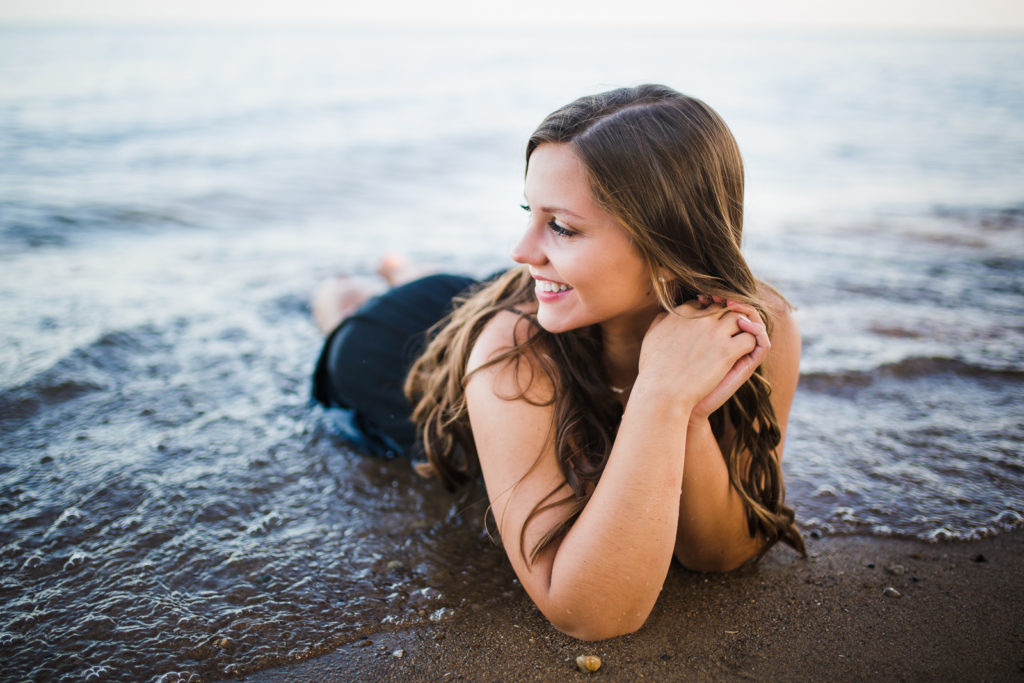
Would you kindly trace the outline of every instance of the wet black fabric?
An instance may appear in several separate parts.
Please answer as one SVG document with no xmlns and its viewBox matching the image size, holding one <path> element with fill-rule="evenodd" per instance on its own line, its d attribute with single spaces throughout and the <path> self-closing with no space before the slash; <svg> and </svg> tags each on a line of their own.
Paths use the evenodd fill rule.
<svg viewBox="0 0 1024 683">
<path fill-rule="evenodd" d="M 315 400 L 324 406 L 338 431 L 356 447 L 375 455 L 416 457 L 416 429 L 410 419 L 412 407 L 405 397 L 402 389 L 409 367 L 425 346 L 427 330 L 452 310 L 452 298 L 478 282 L 472 277 L 439 273 L 411 282 L 371 299 L 338 326 L 326 339 L 314 371 L 312 393 Z"/>
</svg>

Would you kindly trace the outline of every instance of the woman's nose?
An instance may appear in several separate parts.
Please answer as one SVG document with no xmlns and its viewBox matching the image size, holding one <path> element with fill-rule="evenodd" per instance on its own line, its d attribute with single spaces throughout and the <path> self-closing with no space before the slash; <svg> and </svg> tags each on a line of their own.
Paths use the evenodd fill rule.
<svg viewBox="0 0 1024 683">
<path fill-rule="evenodd" d="M 540 246 L 535 226 L 529 225 L 520 239 L 513 247 L 511 251 L 511 258 L 518 263 L 532 265 L 539 265 L 546 261 L 546 259 Z"/>
</svg>

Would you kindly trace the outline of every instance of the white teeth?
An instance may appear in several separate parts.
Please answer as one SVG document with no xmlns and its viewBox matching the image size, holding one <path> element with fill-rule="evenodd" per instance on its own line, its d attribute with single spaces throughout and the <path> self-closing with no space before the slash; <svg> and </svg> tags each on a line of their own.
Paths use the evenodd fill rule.
<svg viewBox="0 0 1024 683">
<path fill-rule="evenodd" d="M 566 291 L 573 288 L 565 284 L 542 280 L 536 280 L 536 290 L 544 292 L 559 292 Z"/>
</svg>

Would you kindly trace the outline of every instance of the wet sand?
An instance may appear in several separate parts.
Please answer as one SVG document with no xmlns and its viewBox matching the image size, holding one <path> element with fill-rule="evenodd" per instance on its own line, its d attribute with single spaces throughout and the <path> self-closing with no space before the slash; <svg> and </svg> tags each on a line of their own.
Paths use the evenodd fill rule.
<svg viewBox="0 0 1024 683">
<path fill-rule="evenodd" d="M 932 544 L 914 541 L 860 537 L 808 539 L 809 557 L 806 561 L 784 547 L 774 550 L 760 565 L 727 575 L 696 574 L 674 567 L 652 616 L 639 633 L 589 644 L 568 637 L 551 628 L 521 590 L 508 602 L 427 627 L 359 635 L 329 655 L 248 676 L 251 681 L 361 680 L 583 680 L 589 676 L 610 680 L 738 679 L 853 680 L 1024 680 L 1024 529 L 981 541 Z M 574 664 L 579 654 L 597 654 L 603 662 L 598 673 L 582 674 Z"/>
</svg>

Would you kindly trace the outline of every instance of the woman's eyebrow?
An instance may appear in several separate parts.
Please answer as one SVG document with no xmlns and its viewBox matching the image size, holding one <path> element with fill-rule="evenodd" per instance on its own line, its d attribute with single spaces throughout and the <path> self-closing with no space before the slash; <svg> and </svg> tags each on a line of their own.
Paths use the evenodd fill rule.
<svg viewBox="0 0 1024 683">
<path fill-rule="evenodd" d="M 537 207 L 533 207 L 524 191 L 523 195 L 523 199 L 526 205 L 533 209 L 535 208 L 544 213 L 559 213 L 571 216 L 581 220 L 587 220 L 586 217 L 563 207 L 544 205 Z"/>
<path fill-rule="evenodd" d="M 586 217 L 563 207 L 551 206 L 541 206 L 536 208 L 543 213 L 556 214 L 562 214 L 570 216 L 580 220 L 586 220 Z"/>
</svg>

